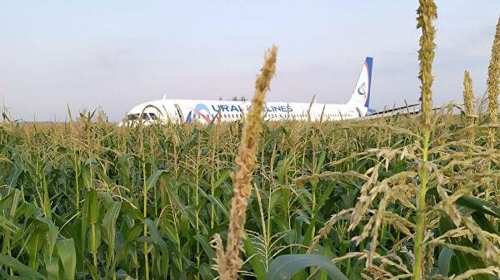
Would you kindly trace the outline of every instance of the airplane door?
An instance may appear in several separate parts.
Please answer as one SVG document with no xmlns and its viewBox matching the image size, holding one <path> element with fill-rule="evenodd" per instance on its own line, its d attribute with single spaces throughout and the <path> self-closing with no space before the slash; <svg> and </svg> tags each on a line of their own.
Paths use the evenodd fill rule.
<svg viewBox="0 0 500 280">
<path fill-rule="evenodd" d="M 174 104 L 175 108 L 177 112 L 177 114 L 179 118 L 180 123 L 184 123 L 185 120 L 181 109 L 179 105 L 178 104 Z"/>
</svg>

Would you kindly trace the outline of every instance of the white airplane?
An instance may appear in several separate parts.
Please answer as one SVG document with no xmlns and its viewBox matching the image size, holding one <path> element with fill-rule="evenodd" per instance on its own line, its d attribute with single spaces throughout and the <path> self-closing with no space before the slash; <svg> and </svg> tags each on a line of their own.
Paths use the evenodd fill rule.
<svg viewBox="0 0 500 280">
<path fill-rule="evenodd" d="M 163 100 L 157 100 L 143 103 L 136 106 L 128 111 L 124 120 L 119 126 L 126 125 L 128 126 L 141 121 L 145 124 L 150 124 L 158 122 L 163 123 L 192 123 L 196 122 L 201 123 L 210 123 L 213 121 L 234 121 L 242 119 L 249 110 L 251 101 L 196 100 L 178 99 L 166 99 L 164 95 Z M 369 107 L 373 58 L 366 57 L 355 88 L 349 101 L 345 104 L 326 104 L 313 102 L 309 103 L 274 102 L 267 102 L 264 109 L 264 120 L 280 120 L 320 121 L 343 120 L 364 117 L 369 112 L 375 112 Z"/>
</svg>

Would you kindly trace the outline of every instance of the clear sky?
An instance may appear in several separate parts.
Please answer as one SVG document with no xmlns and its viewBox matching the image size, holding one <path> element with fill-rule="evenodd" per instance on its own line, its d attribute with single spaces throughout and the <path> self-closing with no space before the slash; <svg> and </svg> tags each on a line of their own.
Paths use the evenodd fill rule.
<svg viewBox="0 0 500 280">
<path fill-rule="evenodd" d="M 346 103 L 354 87 L 365 56 L 374 56 L 371 108 L 379 109 L 388 106 L 417 102 L 419 95 L 418 64 L 417 55 L 420 30 L 416 29 L 416 11 L 419 1 L 397 0 L 353 0 L 347 1 L 325 0 L 255 0 L 163 1 L 95 0 L 76 1 L 54 0 L 11 1 L 0 0 L 0 107 L 6 107 L 12 118 L 29 121 L 68 120 L 67 105 L 76 114 L 82 110 L 92 111 L 101 107 L 112 121 L 120 120 L 128 109 L 141 102 L 161 98 L 165 93 L 169 98 L 214 99 L 242 96 L 252 97 L 255 79 L 263 62 L 263 53 L 275 43 L 278 47 L 277 72 L 267 96 L 268 101 L 309 102 L 315 93 L 319 102 Z M 463 70 L 471 71 L 476 95 L 483 95 L 495 28 L 500 12 L 500 0 L 437 0 L 438 12 L 436 44 L 437 48 L 433 72 L 435 76 L 434 99 L 436 106 L 451 101 L 462 102 Z"/>
</svg>

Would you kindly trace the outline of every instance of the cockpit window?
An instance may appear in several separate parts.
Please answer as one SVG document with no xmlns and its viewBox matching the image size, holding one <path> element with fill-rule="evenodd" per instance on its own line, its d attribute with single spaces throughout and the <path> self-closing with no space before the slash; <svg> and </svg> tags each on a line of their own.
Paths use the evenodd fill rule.
<svg viewBox="0 0 500 280">
<path fill-rule="evenodd" d="M 139 118 L 139 114 L 129 114 L 131 115 L 127 115 L 127 120 L 132 120 L 130 121 L 137 120 Z"/>
<path fill-rule="evenodd" d="M 133 114 L 127 115 L 127 120 L 132 121 L 140 119 L 145 120 L 157 120 L 158 118 L 158 116 L 154 113 L 148 113 L 140 114 L 136 113 L 138 114 Z"/>
</svg>

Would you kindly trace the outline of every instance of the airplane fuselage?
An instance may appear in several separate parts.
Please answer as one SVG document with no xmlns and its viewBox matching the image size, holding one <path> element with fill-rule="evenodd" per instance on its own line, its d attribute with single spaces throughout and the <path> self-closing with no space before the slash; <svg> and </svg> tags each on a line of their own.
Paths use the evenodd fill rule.
<svg viewBox="0 0 500 280">
<path fill-rule="evenodd" d="M 203 100 L 181 100 L 163 99 L 140 104 L 130 110 L 127 115 L 127 120 L 132 121 L 141 119 L 147 122 L 159 121 L 163 123 L 169 122 L 178 123 L 209 123 L 213 120 L 222 121 L 233 121 L 242 119 L 248 112 L 252 103 L 245 101 L 225 101 Z M 273 102 L 267 102 L 263 109 L 263 116 L 265 120 L 273 121 L 284 120 L 314 121 L 342 120 L 363 117 L 366 113 L 366 108 L 351 106 L 343 104 L 299 103 Z"/>
<path fill-rule="evenodd" d="M 161 100 L 157 100 L 143 103 L 136 106 L 128 111 L 124 121 L 119 125 L 128 125 L 140 120 L 147 124 L 155 122 L 168 123 L 168 122 L 179 123 L 209 123 L 213 121 L 221 121 L 223 122 L 241 120 L 247 114 L 251 105 L 249 101 L 198 100 L 180 99 L 166 99 L 165 97 Z M 349 100 L 346 104 L 313 103 L 271 102 L 267 102 L 264 107 L 263 114 L 264 119 L 270 121 L 288 120 L 313 121 L 343 120 L 357 118 L 365 116 L 369 109 L 371 85 L 371 77 L 373 60 L 371 57 L 367 57 L 363 64 L 358 80 Z"/>
</svg>

